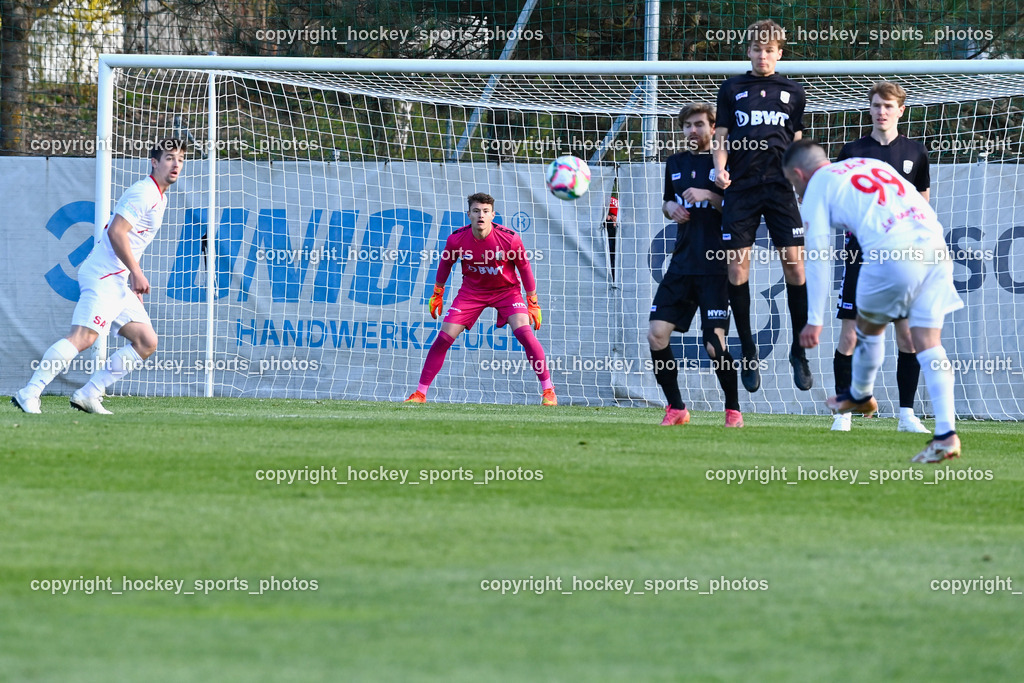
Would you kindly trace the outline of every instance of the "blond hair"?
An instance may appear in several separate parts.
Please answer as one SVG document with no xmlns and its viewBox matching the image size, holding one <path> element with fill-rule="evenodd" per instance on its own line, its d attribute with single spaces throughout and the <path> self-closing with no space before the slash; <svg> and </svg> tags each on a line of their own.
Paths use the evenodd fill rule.
<svg viewBox="0 0 1024 683">
<path fill-rule="evenodd" d="M 904 106 L 907 96 L 906 90 L 896 83 L 886 81 L 882 81 L 874 84 L 868 94 L 869 104 L 877 93 L 883 100 L 895 100 L 899 106 Z"/>
</svg>

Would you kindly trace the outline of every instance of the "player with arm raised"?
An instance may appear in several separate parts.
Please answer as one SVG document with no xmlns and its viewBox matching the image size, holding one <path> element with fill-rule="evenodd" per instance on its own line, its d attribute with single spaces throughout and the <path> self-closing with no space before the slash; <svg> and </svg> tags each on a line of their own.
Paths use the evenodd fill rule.
<svg viewBox="0 0 1024 683">
<path fill-rule="evenodd" d="M 70 334 L 49 347 L 27 385 L 12 396 L 12 402 L 26 413 L 40 413 L 40 396 L 47 385 L 70 364 L 79 353 L 92 346 L 99 336 L 115 329 L 130 342 L 111 356 L 105 368 L 95 373 L 87 384 L 73 393 L 70 400 L 71 406 L 88 413 L 111 414 L 103 406 L 100 398 L 107 387 L 124 376 L 156 350 L 158 339 L 141 297 L 150 292 L 150 284 L 139 264 L 140 257 L 160 229 L 167 204 L 166 191 L 179 177 L 184 164 L 185 144 L 181 140 L 167 139 L 154 144 L 150 152 L 151 174 L 128 188 L 114 207 L 113 215 L 102 236 L 79 269 L 78 278 L 81 294 L 74 311 Z"/>
<path fill-rule="evenodd" d="M 825 405 L 837 413 L 855 412 L 870 415 L 878 408 L 873 396 L 874 382 L 884 356 L 884 333 L 890 321 L 907 315 L 918 361 L 936 414 L 934 437 L 912 461 L 929 463 L 959 456 L 961 443 L 956 433 L 953 397 L 954 376 L 940 338 L 945 315 L 963 307 L 952 277 L 953 267 L 938 217 L 923 196 L 891 166 L 879 160 L 858 157 L 831 164 L 822 148 L 811 140 L 793 143 L 782 160 L 787 176 L 803 199 L 801 210 L 805 226 L 809 308 L 808 324 L 799 337 L 806 349 L 818 345 L 831 284 L 829 249 L 833 228 L 852 233 L 860 243 L 863 261 L 857 287 L 857 342 L 853 357 L 851 386 L 846 393 L 831 397 Z"/>
<path fill-rule="evenodd" d="M 785 37 L 783 28 L 769 19 L 753 23 L 747 30 L 752 71 L 725 80 L 719 90 L 717 104 L 718 121 L 713 146 L 717 185 L 725 191 L 723 210 L 723 240 L 729 252 L 729 297 L 736 329 L 742 345 L 741 379 L 746 389 L 752 393 L 760 387 L 758 348 L 751 329 L 749 281 L 751 250 L 762 215 L 766 223 L 773 244 L 781 257 L 794 340 L 789 355 L 796 387 L 807 391 L 814 385 L 805 352 L 796 339 L 806 323 L 807 299 L 802 252 L 804 241 L 799 210 L 793 190 L 783 175 L 780 161 L 787 146 L 802 136 L 805 95 L 801 85 L 776 73 L 776 65 L 782 54 Z"/>
<path fill-rule="evenodd" d="M 880 159 L 893 167 L 917 189 L 927 202 L 929 198 L 930 176 L 928 156 L 923 145 L 898 133 L 897 125 L 905 110 L 906 92 L 900 85 L 889 82 L 879 82 L 868 93 L 873 130 L 869 135 L 844 145 L 838 157 L 839 161 L 856 157 Z M 846 258 L 837 311 L 842 327 L 834 358 L 836 393 L 841 394 L 848 390 L 850 383 L 853 350 L 856 343 L 856 310 L 855 295 L 861 263 L 859 243 L 847 232 L 845 246 Z M 914 413 L 914 403 L 920 372 L 907 317 L 894 320 L 898 355 L 896 371 L 900 409 L 897 431 L 923 433 L 929 432 Z M 850 431 L 852 413 L 835 414 L 832 431 Z"/>
<path fill-rule="evenodd" d="M 477 193 L 468 197 L 470 224 L 456 230 L 448 237 L 438 268 L 434 290 L 429 302 L 430 313 L 435 320 L 442 310 L 445 285 L 455 263 L 461 258 L 463 282 L 444 319 L 440 332 L 428 351 L 417 389 L 406 399 L 406 403 L 424 403 L 430 385 L 442 367 L 447 351 L 464 330 L 474 325 L 485 308 L 492 307 L 498 310 L 497 326 L 501 327 L 508 323 L 521 345 L 542 386 L 542 405 L 551 406 L 558 404 L 542 347 L 530 328 L 539 329 L 541 322 L 541 312 L 536 291 L 536 283 L 521 238 L 514 231 L 493 223 L 495 199 L 486 193 Z M 527 295 L 524 303 L 516 273 L 517 268 Z"/>
<path fill-rule="evenodd" d="M 709 151 L 715 123 L 715 108 L 702 103 L 688 105 L 681 110 L 678 119 L 690 150 L 674 154 L 666 162 L 662 213 L 677 224 L 676 241 L 669 267 L 657 290 L 651 309 L 648 336 L 655 378 L 665 393 L 668 404 L 662 426 L 686 424 L 691 419 L 679 391 L 677 363 L 669 343 L 673 330 L 687 331 L 698 308 L 701 312 L 703 342 L 725 395 L 725 427 L 743 427 L 743 420 L 739 408 L 735 361 L 726 349 L 725 336 L 729 326 L 727 270 L 721 238 L 721 214 L 722 192 L 714 183 L 714 163 Z"/>
</svg>

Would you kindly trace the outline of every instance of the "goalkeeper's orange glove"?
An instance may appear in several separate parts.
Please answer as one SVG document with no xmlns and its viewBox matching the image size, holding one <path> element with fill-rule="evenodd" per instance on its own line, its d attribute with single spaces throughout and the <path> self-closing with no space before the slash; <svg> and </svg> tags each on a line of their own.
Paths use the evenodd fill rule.
<svg viewBox="0 0 1024 683">
<path fill-rule="evenodd" d="M 531 324 L 535 330 L 539 330 L 542 320 L 542 315 L 537 296 L 527 296 L 528 312 Z"/>
<path fill-rule="evenodd" d="M 437 319 L 441 312 L 443 307 L 443 299 L 445 290 L 445 286 L 435 284 L 433 295 L 429 298 L 428 307 L 433 319 Z"/>
</svg>

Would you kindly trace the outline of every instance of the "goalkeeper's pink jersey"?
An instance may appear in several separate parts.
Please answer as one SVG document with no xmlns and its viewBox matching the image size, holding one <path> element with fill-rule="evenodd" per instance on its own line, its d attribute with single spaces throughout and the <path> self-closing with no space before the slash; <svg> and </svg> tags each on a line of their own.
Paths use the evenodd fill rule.
<svg viewBox="0 0 1024 683">
<path fill-rule="evenodd" d="M 461 258 L 463 279 L 460 292 L 468 294 L 483 294 L 501 292 L 511 289 L 519 290 L 520 281 L 514 270 L 518 268 L 524 290 L 532 293 L 537 287 L 521 238 L 515 231 L 494 223 L 491 232 L 481 241 L 473 235 L 472 224 L 456 230 L 448 237 L 438 268 L 436 282 L 441 285 L 445 284 L 456 261 Z"/>
</svg>

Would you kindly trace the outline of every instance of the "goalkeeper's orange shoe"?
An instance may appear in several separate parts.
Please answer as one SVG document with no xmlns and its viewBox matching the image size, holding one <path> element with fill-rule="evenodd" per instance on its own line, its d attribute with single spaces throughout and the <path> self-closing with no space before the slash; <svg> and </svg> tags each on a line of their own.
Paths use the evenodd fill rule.
<svg viewBox="0 0 1024 683">
<path fill-rule="evenodd" d="M 426 403 L 426 397 L 424 393 L 418 390 L 417 390 L 406 399 L 403 403 Z"/>
<path fill-rule="evenodd" d="M 542 406 L 557 406 L 558 402 L 555 392 L 553 388 L 548 388 L 550 389 L 545 389 L 542 395 Z"/>
<path fill-rule="evenodd" d="M 686 425 L 690 420 L 690 416 L 689 412 L 685 407 L 681 409 L 675 409 L 667 405 L 665 417 L 660 426 Z"/>
</svg>

